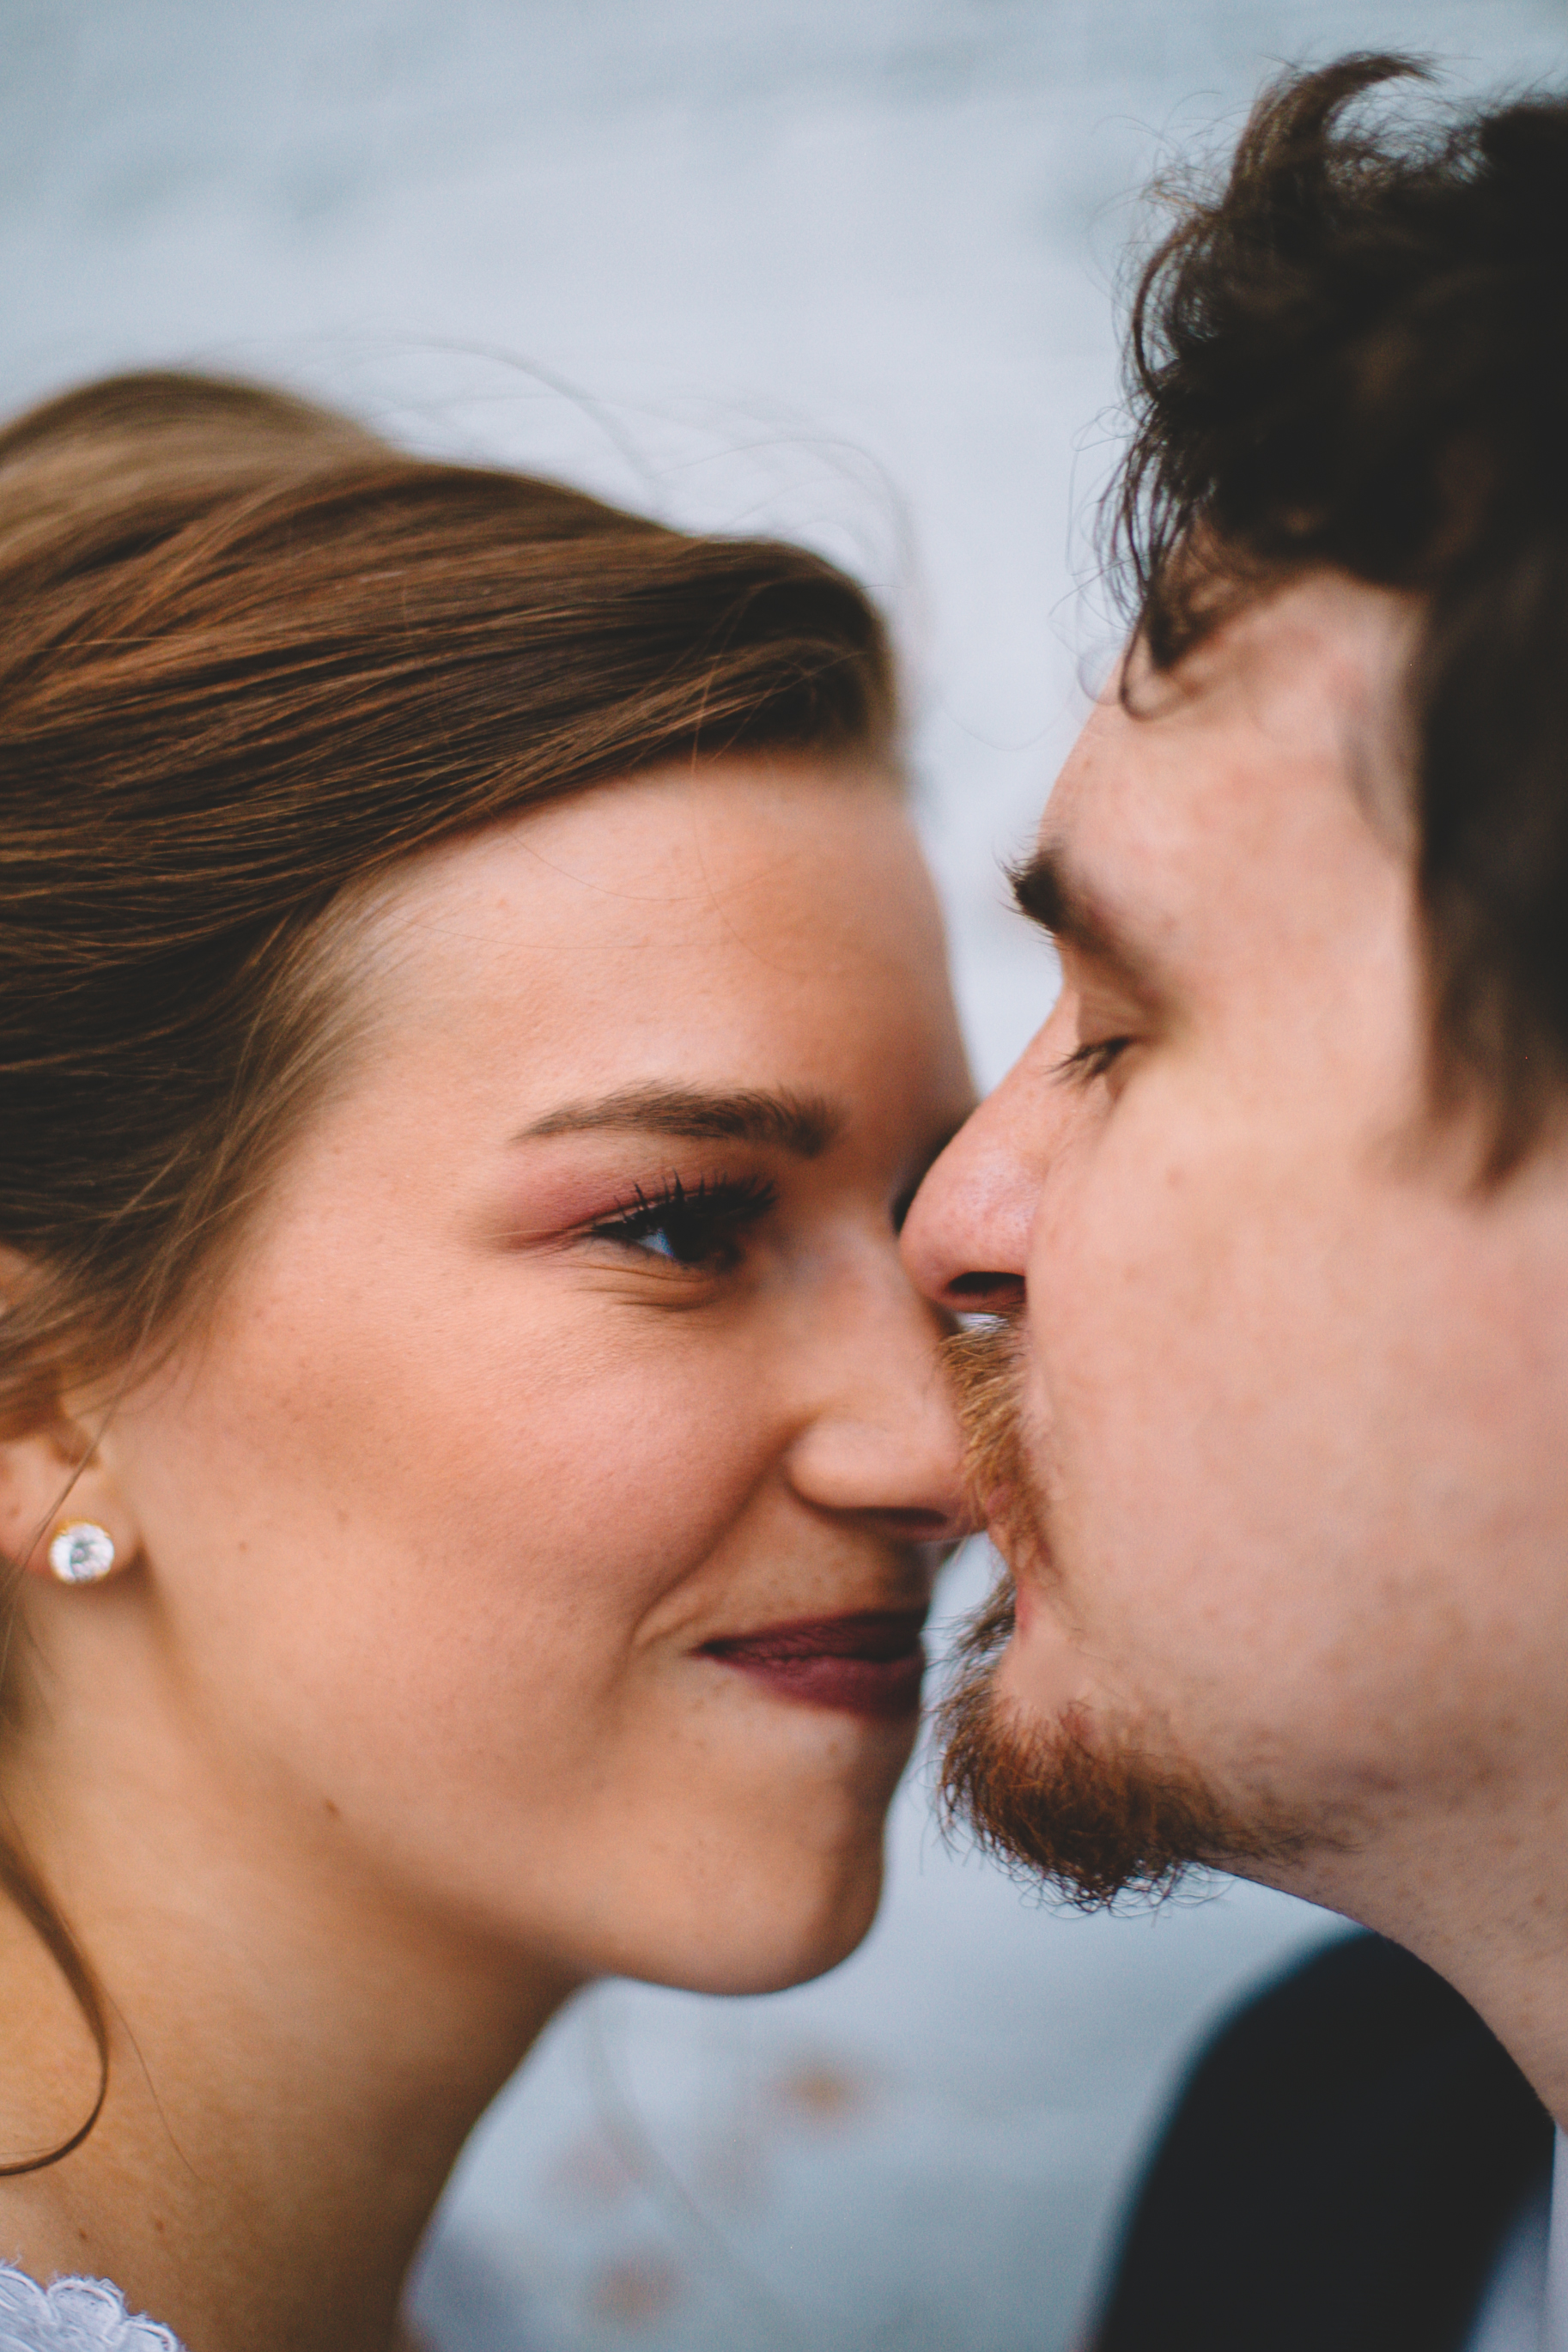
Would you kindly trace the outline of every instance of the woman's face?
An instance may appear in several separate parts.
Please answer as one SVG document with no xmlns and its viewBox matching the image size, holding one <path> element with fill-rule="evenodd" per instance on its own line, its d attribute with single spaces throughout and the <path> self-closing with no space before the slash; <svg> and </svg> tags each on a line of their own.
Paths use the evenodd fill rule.
<svg viewBox="0 0 1568 2352">
<path fill-rule="evenodd" d="M 795 763 L 737 761 L 603 788 L 465 839 L 405 868 L 374 908 L 364 954 L 373 1017 L 342 1083 L 285 1157 L 203 1339 L 116 1414 L 107 1459 L 142 1551 L 116 1607 L 204 1797 L 253 1816 L 259 1842 L 362 1898 L 520 1946 L 572 1972 L 616 1971 L 725 1991 L 772 1989 L 831 1965 L 865 1932 L 879 1895 L 882 1817 L 915 1730 L 912 1650 L 938 1543 L 955 1528 L 957 1445 L 934 1355 L 941 1328 L 901 1276 L 894 1241 L 905 1202 L 970 1101 L 933 901 L 907 820 L 881 782 Z M 91 1611 L 110 1588 L 58 1596 L 59 1609 Z"/>
</svg>

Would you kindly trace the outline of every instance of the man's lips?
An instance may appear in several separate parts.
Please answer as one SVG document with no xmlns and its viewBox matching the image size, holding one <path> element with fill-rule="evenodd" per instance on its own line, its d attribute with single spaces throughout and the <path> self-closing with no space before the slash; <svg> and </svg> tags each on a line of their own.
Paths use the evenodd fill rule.
<svg viewBox="0 0 1568 2352">
<path fill-rule="evenodd" d="M 813 1705 L 873 1717 L 901 1717 L 918 1710 L 925 1657 L 921 1639 L 925 1610 L 865 1612 L 828 1618 L 791 1621 L 741 1636 L 719 1638 L 703 1644 L 700 1654 L 763 1682 L 779 1696 Z"/>
</svg>

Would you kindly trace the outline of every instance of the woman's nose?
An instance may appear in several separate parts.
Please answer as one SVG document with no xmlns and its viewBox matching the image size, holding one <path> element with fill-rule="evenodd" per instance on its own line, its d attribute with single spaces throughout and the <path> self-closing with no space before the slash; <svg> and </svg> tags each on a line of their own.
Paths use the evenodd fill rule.
<svg viewBox="0 0 1568 2352">
<path fill-rule="evenodd" d="M 798 1494 L 816 1507 L 852 1517 L 900 1543 L 946 1543 L 969 1532 L 963 1492 L 962 1436 L 940 1352 L 947 1323 L 911 1291 L 895 1261 L 879 1301 L 859 1291 L 824 1358 L 819 1398 L 790 1446 L 786 1468 Z"/>
<path fill-rule="evenodd" d="M 1021 1303 L 1038 1184 L 1038 1168 L 1031 1168 L 1018 1123 L 1026 1107 L 1020 1098 L 1020 1072 L 1016 1070 L 973 1114 L 930 1170 L 907 1216 L 900 1241 L 904 1266 L 916 1287 L 938 1306 L 954 1313 L 994 1311 Z"/>
</svg>

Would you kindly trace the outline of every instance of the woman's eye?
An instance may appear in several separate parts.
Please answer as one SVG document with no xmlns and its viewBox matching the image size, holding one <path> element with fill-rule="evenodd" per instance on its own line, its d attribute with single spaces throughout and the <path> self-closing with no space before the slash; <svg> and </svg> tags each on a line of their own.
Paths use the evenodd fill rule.
<svg viewBox="0 0 1568 2352">
<path fill-rule="evenodd" d="M 745 1232 L 773 1206 L 777 1190 L 763 1179 L 749 1180 L 705 1180 L 689 1191 L 675 1179 L 657 1195 L 646 1196 L 638 1187 L 634 1205 L 591 1229 L 595 1238 L 606 1239 L 685 1270 L 723 1273 L 740 1264 Z"/>
</svg>

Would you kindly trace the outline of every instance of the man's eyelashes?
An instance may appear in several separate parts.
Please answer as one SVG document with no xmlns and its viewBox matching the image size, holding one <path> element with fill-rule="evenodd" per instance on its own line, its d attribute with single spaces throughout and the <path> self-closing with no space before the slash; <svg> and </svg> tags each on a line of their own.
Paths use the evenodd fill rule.
<svg viewBox="0 0 1568 2352">
<path fill-rule="evenodd" d="M 1113 1035 L 1082 1043 L 1056 1064 L 1054 1074 L 1072 1083 L 1087 1084 L 1107 1074 L 1118 1058 L 1135 1040 L 1128 1035 Z"/>
</svg>

